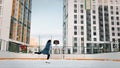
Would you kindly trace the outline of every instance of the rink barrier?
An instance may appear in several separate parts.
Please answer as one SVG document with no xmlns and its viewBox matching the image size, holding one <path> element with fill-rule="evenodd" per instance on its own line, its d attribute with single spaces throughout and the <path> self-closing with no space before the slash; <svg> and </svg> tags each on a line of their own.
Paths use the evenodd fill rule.
<svg viewBox="0 0 120 68">
<path fill-rule="evenodd" d="M 0 60 L 46 60 L 46 58 L 0 58 Z"/>
<path fill-rule="evenodd" d="M 65 58 L 64 60 L 87 60 L 94 61 L 92 60 L 97 61 L 109 61 L 120 62 L 120 59 L 107 59 L 95 58 Z M 46 58 L 0 58 L 0 60 L 46 60 Z M 58 58 L 52 59 L 54 58 L 50 59 L 51 60 L 61 60 L 63 59 Z"/>
<path fill-rule="evenodd" d="M 51 54 L 51 55 L 50 59 L 55 60 L 91 60 L 106 61 L 113 61 L 120 62 L 120 52 L 115 52 L 117 53 L 108 53 L 94 54 Z M 33 54 L 19 53 L 10 52 L 0 51 L 0 60 L 46 60 L 47 55 L 41 55 L 43 54 L 39 55 Z"/>
<path fill-rule="evenodd" d="M 120 59 L 107 59 L 95 58 L 66 58 L 66 60 L 88 60 L 101 61 L 111 61 L 120 62 Z"/>
</svg>

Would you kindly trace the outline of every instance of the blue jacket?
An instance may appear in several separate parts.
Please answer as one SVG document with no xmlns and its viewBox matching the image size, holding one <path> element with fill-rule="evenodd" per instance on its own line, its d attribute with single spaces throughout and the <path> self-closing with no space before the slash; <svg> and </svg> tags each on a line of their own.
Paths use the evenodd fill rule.
<svg viewBox="0 0 120 68">
<path fill-rule="evenodd" d="M 47 42 L 45 48 L 40 52 L 43 54 L 49 54 L 51 43 L 49 42 Z"/>
</svg>

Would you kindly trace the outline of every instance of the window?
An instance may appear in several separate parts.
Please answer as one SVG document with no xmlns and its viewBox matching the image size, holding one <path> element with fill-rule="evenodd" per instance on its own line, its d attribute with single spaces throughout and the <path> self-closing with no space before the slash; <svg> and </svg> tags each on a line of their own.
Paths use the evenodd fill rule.
<svg viewBox="0 0 120 68">
<path fill-rule="evenodd" d="M 77 35 L 77 32 L 75 30 L 74 35 Z"/>
<path fill-rule="evenodd" d="M 77 26 L 74 26 L 74 30 L 77 30 Z"/>
<path fill-rule="evenodd" d="M 81 26 L 81 30 L 84 30 L 84 28 L 85 27 Z"/>
<path fill-rule="evenodd" d="M 77 37 L 74 37 L 74 41 L 77 41 Z"/>
<path fill-rule="evenodd" d="M 0 16 L 2 12 L 2 10 L 1 5 L 0 7 Z"/>
<path fill-rule="evenodd" d="M 75 8 L 74 13 L 77 13 L 77 9 L 76 10 Z"/>
<path fill-rule="evenodd" d="M 104 6 L 104 10 L 107 11 L 108 11 L 108 6 Z"/>
<path fill-rule="evenodd" d="M 81 35 L 84 35 L 84 32 L 81 32 Z"/>
<path fill-rule="evenodd" d="M 114 22 L 111 22 L 112 25 L 114 25 Z"/>
<path fill-rule="evenodd" d="M 115 42 L 115 38 L 113 38 L 112 41 Z"/>
<path fill-rule="evenodd" d="M 94 41 L 97 41 L 96 37 L 95 39 L 94 37 Z"/>
<path fill-rule="evenodd" d="M 81 41 L 84 41 L 84 38 L 82 36 Z"/>
<path fill-rule="evenodd" d="M 81 15 L 81 19 L 85 18 L 83 17 L 85 16 Z"/>
<path fill-rule="evenodd" d="M 77 20 L 76 21 L 75 19 L 74 24 L 77 24 Z"/>
<path fill-rule="evenodd" d="M 110 0 L 111 3 L 113 3 L 113 0 Z"/>
<path fill-rule="evenodd" d="M 82 13 L 85 11 L 81 10 L 81 14 Z"/>
<path fill-rule="evenodd" d="M 96 19 L 95 15 L 94 17 L 93 15 L 93 19 Z"/>
<path fill-rule="evenodd" d="M 110 6 L 111 9 L 113 9 L 113 6 Z"/>
<path fill-rule="evenodd" d="M 96 21 L 93 21 L 93 24 L 96 24 Z"/>
<path fill-rule="evenodd" d="M 115 30 L 113 26 L 112 29 L 113 32 Z"/>
<path fill-rule="evenodd" d="M 94 15 L 96 13 L 94 9 L 93 12 Z"/>
<path fill-rule="evenodd" d="M 81 24 L 84 24 L 83 20 L 82 22 L 81 20 Z"/>
<path fill-rule="evenodd" d="M 74 15 L 74 18 L 77 18 L 77 15 Z"/>
<path fill-rule="evenodd" d="M 118 3 L 118 0 L 115 1 Z"/>
<path fill-rule="evenodd" d="M 93 9 L 96 9 L 96 5 L 93 5 Z"/>
<path fill-rule="evenodd" d="M 115 36 L 115 33 L 112 33 L 112 36 Z"/>
<path fill-rule="evenodd" d="M 2 0 L 0 0 L 0 4 L 2 4 Z"/>
<path fill-rule="evenodd" d="M 94 32 L 93 35 L 96 35 L 96 32 Z"/>
<path fill-rule="evenodd" d="M 119 45 L 120 43 L 120 39 L 118 39 Z"/>
<path fill-rule="evenodd" d="M 116 6 L 116 10 L 118 10 L 118 6 Z"/>
<path fill-rule="evenodd" d="M 73 53 L 76 53 L 77 51 L 77 43 L 74 43 L 73 49 Z"/>
<path fill-rule="evenodd" d="M 118 27 L 117 30 L 120 31 L 120 27 Z"/>
<path fill-rule="evenodd" d="M 119 20 L 119 17 L 116 17 L 116 20 Z"/>
<path fill-rule="evenodd" d="M 74 0 L 74 2 L 77 2 L 77 0 Z"/>
<path fill-rule="evenodd" d="M 83 7 L 82 3 L 81 5 L 80 5 L 82 9 Z"/>
<path fill-rule="evenodd" d="M 120 33 L 118 33 L 118 36 L 120 36 Z"/>
<path fill-rule="evenodd" d="M 74 8 L 77 8 L 77 4 L 74 4 Z"/>
<path fill-rule="evenodd" d="M 118 25 L 120 25 L 118 21 L 117 24 Z"/>
<path fill-rule="evenodd" d="M 116 14 L 118 15 L 119 13 L 117 10 Z"/>
<path fill-rule="evenodd" d="M 116 48 L 116 46 L 115 43 L 113 44 L 113 48 Z M 115 42 L 115 41 L 114 41 Z"/>
<path fill-rule="evenodd" d="M 96 30 L 96 26 L 92 27 L 95 29 L 93 30 Z"/>
<path fill-rule="evenodd" d="M 74 47 L 77 47 L 77 43 L 74 43 Z"/>
<path fill-rule="evenodd" d="M 112 16 L 113 15 L 113 11 L 111 11 Z"/>
<path fill-rule="evenodd" d="M 112 15 L 111 20 L 114 20 L 114 17 Z"/>
</svg>

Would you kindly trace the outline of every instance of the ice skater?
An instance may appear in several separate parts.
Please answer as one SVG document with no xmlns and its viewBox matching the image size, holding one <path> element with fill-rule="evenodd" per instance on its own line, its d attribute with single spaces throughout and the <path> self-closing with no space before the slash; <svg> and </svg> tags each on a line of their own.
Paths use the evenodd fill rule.
<svg viewBox="0 0 120 68">
<path fill-rule="evenodd" d="M 50 52 L 49 54 L 51 45 L 51 40 L 48 40 L 45 47 L 42 51 L 38 52 L 35 52 L 35 54 L 46 54 L 47 56 L 47 60 L 49 60 L 50 56 Z"/>
</svg>

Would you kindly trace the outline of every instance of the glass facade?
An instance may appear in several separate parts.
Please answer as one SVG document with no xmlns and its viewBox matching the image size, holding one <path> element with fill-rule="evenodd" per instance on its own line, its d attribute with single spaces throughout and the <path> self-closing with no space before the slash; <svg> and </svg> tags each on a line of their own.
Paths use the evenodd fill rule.
<svg viewBox="0 0 120 68">
<path fill-rule="evenodd" d="M 2 4 L 2 0 L 0 0 L 0 4 Z"/>
<path fill-rule="evenodd" d="M 11 21 L 10 24 L 10 32 L 9 37 L 12 41 L 13 40 L 26 44 L 29 44 L 30 39 L 30 35 L 31 23 L 31 16 L 32 4 L 32 0 L 13 0 L 12 7 Z M 19 42 L 19 44 L 16 42 L 9 42 L 9 51 L 16 52 L 20 51 L 19 50 L 19 45 L 23 45 L 24 44 L 20 44 Z"/>
<path fill-rule="evenodd" d="M 2 14 L 2 6 L 0 6 L 0 17 Z"/>
</svg>

